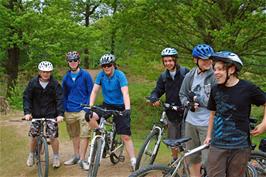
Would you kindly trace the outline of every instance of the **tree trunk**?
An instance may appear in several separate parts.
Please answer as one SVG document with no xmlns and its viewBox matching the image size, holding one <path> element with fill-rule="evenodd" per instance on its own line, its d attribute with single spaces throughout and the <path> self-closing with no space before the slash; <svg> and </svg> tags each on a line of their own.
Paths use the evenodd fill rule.
<svg viewBox="0 0 266 177">
<path fill-rule="evenodd" d="M 90 10 L 90 5 L 88 4 L 86 4 L 85 15 L 85 25 L 87 28 L 90 24 L 89 20 L 90 18 L 91 13 Z M 88 48 L 84 48 L 84 68 L 89 69 L 90 62 L 89 61 L 89 50 Z"/>
<path fill-rule="evenodd" d="M 14 87 L 15 87 L 17 78 L 18 76 L 18 71 L 20 55 L 20 50 L 15 44 L 13 48 L 9 48 L 7 49 L 8 59 L 6 64 L 7 80 L 7 94 L 6 92 L 7 97 L 9 97 L 11 96 L 11 92 Z"/>
</svg>

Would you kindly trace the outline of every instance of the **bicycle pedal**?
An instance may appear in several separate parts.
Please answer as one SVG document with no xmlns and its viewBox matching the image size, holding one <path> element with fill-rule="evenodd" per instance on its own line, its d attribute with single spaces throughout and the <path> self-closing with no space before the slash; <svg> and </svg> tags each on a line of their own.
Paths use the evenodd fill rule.
<svg viewBox="0 0 266 177">
<path fill-rule="evenodd" d="M 119 155 L 119 160 L 120 162 L 124 162 L 125 160 L 125 156 L 121 155 L 120 157 Z"/>
</svg>

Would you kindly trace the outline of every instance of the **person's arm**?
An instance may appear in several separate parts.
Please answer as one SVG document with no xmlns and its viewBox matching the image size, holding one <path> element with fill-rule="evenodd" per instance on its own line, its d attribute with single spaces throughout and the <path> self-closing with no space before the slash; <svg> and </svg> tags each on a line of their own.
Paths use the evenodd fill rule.
<svg viewBox="0 0 266 177">
<path fill-rule="evenodd" d="M 256 126 L 255 129 L 252 130 L 251 133 L 253 136 L 256 136 L 261 134 L 265 132 L 266 132 L 266 102 L 264 105 L 264 117 L 261 123 Z"/>
<path fill-rule="evenodd" d="M 63 90 L 60 84 L 57 81 L 56 92 L 56 104 L 57 112 L 58 114 L 56 120 L 57 118 L 57 122 L 59 122 L 63 121 L 64 111 L 64 101 Z"/>
<path fill-rule="evenodd" d="M 212 132 L 213 128 L 214 117 L 215 115 L 215 111 L 211 111 L 210 114 L 208 128 L 206 139 L 205 138 L 204 144 L 206 144 L 210 143 L 211 139 Z"/>
<path fill-rule="evenodd" d="M 32 117 L 31 113 L 32 115 L 32 81 L 30 81 L 27 86 L 23 93 L 23 106 L 25 118 L 26 120 L 30 120 Z"/>
<path fill-rule="evenodd" d="M 122 95 L 123 93 L 123 98 L 125 106 L 126 111 L 127 110 L 130 110 L 130 99 L 129 95 L 128 86 L 123 86 L 125 87 L 121 87 Z"/>
<path fill-rule="evenodd" d="M 90 104 L 88 105 L 93 106 L 94 105 L 99 89 L 100 91 L 101 86 L 97 84 L 94 84 L 90 97 Z"/>
</svg>

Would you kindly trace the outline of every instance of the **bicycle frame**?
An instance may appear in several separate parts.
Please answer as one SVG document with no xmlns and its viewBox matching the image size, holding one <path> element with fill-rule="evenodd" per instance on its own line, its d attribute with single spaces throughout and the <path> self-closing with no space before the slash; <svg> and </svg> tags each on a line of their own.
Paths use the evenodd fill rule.
<svg viewBox="0 0 266 177">
<path fill-rule="evenodd" d="M 170 165 L 172 167 L 174 167 L 176 165 L 175 169 L 171 175 L 171 177 L 174 177 L 178 171 L 179 167 L 180 169 L 181 164 L 183 164 L 185 168 L 185 171 L 188 176 L 189 173 L 188 166 L 186 162 L 185 161 L 186 157 L 190 156 L 195 153 L 198 152 L 202 151 L 203 150 L 208 148 L 209 146 L 209 144 L 204 144 L 191 150 L 186 150 L 188 151 L 182 154 L 181 155 L 177 160 Z"/>
</svg>

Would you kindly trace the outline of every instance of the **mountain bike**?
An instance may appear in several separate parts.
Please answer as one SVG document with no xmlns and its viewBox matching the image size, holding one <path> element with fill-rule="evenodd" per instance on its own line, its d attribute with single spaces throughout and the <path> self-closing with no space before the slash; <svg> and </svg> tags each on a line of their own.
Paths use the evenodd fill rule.
<svg viewBox="0 0 266 177">
<path fill-rule="evenodd" d="M 49 155 L 48 146 L 47 137 L 45 133 L 45 129 L 47 121 L 51 121 L 55 122 L 57 121 L 53 118 L 34 118 L 30 121 L 33 122 L 40 122 L 40 126 L 39 133 L 36 137 L 37 141 L 34 153 L 34 157 L 36 161 L 36 163 L 38 167 L 38 177 L 48 177 L 49 165 Z M 22 120 L 25 120 L 23 117 Z"/>
<path fill-rule="evenodd" d="M 266 153 L 260 150 L 255 150 L 256 146 L 254 143 L 251 147 L 252 149 L 250 157 L 249 164 L 253 166 L 256 170 L 259 176 L 266 176 Z M 250 128 L 253 129 L 255 128 L 255 123 L 256 125 L 257 121 L 256 119 L 251 117 L 249 120 L 250 120 Z"/>
<path fill-rule="evenodd" d="M 88 177 L 96 177 L 97 175 L 99 166 L 102 158 L 110 157 L 110 161 L 114 164 L 117 164 L 118 162 L 122 162 L 125 160 L 125 156 L 123 154 L 124 148 L 124 144 L 121 139 L 117 135 L 115 124 L 114 122 L 108 122 L 107 119 L 118 115 L 122 115 L 122 111 L 112 110 L 107 110 L 102 108 L 98 106 L 94 106 L 90 108 L 94 112 L 101 112 L 102 117 L 100 119 L 99 128 L 94 130 L 93 134 L 93 138 L 91 142 L 90 149 L 90 153 L 88 158 L 89 168 L 88 173 Z"/>
<path fill-rule="evenodd" d="M 179 158 L 175 161 L 168 165 L 158 164 L 149 165 L 142 168 L 132 173 L 129 177 L 180 177 L 184 177 L 182 176 L 190 177 L 190 174 L 187 161 L 186 158 L 209 147 L 209 144 L 204 144 L 191 150 L 186 150 L 185 145 L 185 143 L 192 139 L 187 137 L 186 137 L 174 140 L 170 139 L 163 140 L 164 143 L 168 146 L 172 148 L 174 148 L 178 147 L 180 151 L 180 153 Z M 257 177 L 257 175 L 256 171 L 253 166 L 249 165 L 248 164 L 247 170 L 245 174 L 246 177 Z M 206 174 L 203 174 L 204 177 L 207 177 Z"/>
<path fill-rule="evenodd" d="M 159 122 L 154 124 L 150 132 L 139 151 L 136 162 L 136 166 L 135 168 L 136 170 L 146 165 L 150 165 L 153 164 L 158 153 L 161 142 L 161 140 L 163 136 L 164 130 L 167 125 L 167 119 L 166 112 L 167 110 L 184 111 L 184 107 L 175 106 L 168 103 L 162 103 L 163 110 L 160 118 Z M 146 96 L 147 102 L 152 102 L 160 100 L 158 99 L 151 101 L 151 98 L 147 97 Z"/>
</svg>

